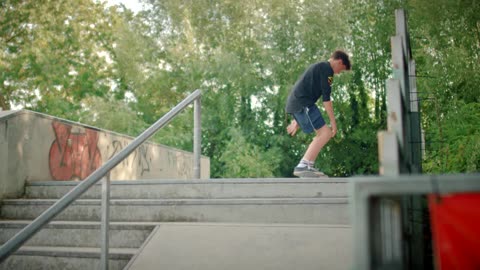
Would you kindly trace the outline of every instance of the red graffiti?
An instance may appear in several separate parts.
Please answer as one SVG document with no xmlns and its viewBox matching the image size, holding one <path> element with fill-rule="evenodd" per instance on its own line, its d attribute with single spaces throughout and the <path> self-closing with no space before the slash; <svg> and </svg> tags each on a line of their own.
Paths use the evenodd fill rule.
<svg viewBox="0 0 480 270">
<path fill-rule="evenodd" d="M 83 180 L 101 165 L 101 156 L 97 144 L 99 136 L 97 132 L 93 130 L 85 129 L 85 133 L 71 133 L 72 126 L 57 122 L 53 122 L 52 125 L 56 138 L 51 145 L 49 155 L 49 165 L 51 174 L 54 180 L 69 180 L 78 179 Z"/>
</svg>

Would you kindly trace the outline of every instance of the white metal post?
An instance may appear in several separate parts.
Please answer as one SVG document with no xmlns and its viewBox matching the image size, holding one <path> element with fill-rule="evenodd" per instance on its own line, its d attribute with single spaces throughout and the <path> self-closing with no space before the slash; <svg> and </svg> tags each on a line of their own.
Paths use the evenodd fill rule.
<svg viewBox="0 0 480 270">
<path fill-rule="evenodd" d="M 201 177 L 201 163 L 200 165 L 201 157 L 201 101 L 200 97 L 199 97 L 195 99 L 194 104 L 194 141 L 193 148 L 194 162 L 193 166 L 194 174 L 194 179 L 200 179 Z"/>
<path fill-rule="evenodd" d="M 101 210 L 101 252 L 100 265 L 99 269 L 108 270 L 109 266 L 109 214 L 110 192 L 110 171 L 102 181 L 102 187 Z"/>
</svg>

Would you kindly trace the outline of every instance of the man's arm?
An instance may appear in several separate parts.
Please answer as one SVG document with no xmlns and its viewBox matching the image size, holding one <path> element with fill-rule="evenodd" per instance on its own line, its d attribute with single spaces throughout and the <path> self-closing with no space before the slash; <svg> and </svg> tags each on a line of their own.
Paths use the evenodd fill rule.
<svg viewBox="0 0 480 270">
<path fill-rule="evenodd" d="M 334 137 L 335 136 L 337 132 L 337 128 L 336 121 L 334 115 L 333 106 L 332 101 L 324 101 L 323 104 L 326 111 L 329 117 L 331 127 L 332 131 L 332 137 Z"/>
</svg>

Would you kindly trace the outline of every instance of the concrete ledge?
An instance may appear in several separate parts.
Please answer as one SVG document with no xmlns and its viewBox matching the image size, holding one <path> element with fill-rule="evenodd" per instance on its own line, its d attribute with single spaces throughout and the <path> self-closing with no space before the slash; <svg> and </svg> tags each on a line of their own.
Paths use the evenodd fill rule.
<svg viewBox="0 0 480 270">
<path fill-rule="evenodd" d="M 26 269 L 33 270 L 42 270 L 46 269 L 53 270 L 78 269 L 98 269 L 100 260 L 100 249 L 96 248 L 81 248 L 59 247 L 52 247 L 38 246 L 36 247 L 22 247 L 15 253 L 0 264 L 0 270 L 22 270 Z M 109 251 L 109 269 L 114 270 L 119 270 L 124 268 L 137 251 L 137 249 L 117 249 L 111 248 Z"/>
<path fill-rule="evenodd" d="M 8 111 L 0 111 L 0 121 L 3 121 L 8 119 L 14 116 L 18 113 L 22 111 L 20 110 L 10 110 Z"/>
<path fill-rule="evenodd" d="M 52 221 L 43 227 L 44 228 L 69 229 L 75 228 L 96 229 L 100 229 L 100 222 L 90 221 Z M 136 229 L 147 230 L 154 230 L 152 229 L 160 223 L 154 222 L 109 222 L 109 229 L 121 229 L 132 230 Z M 0 220 L 0 228 L 22 228 L 32 222 L 34 220 Z"/>
<path fill-rule="evenodd" d="M 209 199 L 197 200 L 193 199 L 183 200 L 111 200 L 110 215 L 112 221 L 171 221 L 216 222 L 291 223 L 318 224 L 349 224 L 348 200 L 344 198 L 291 198 L 287 199 Z M 57 200 L 3 200 L 1 215 L 3 219 L 34 219 L 53 204 Z M 59 215 L 55 220 L 100 220 L 101 213 L 100 200 L 78 200 Z"/>
<path fill-rule="evenodd" d="M 83 222 L 61 221 L 53 221 L 44 227 L 25 244 L 27 246 L 57 246 L 80 247 L 99 247 L 101 238 L 100 231 L 100 222 Z M 155 227 L 155 225 L 147 225 L 146 223 L 124 222 L 112 222 L 109 227 L 110 238 L 110 247 L 115 248 L 139 248 L 151 232 Z M 0 221 L 0 244 L 4 243 L 12 237 L 32 221 L 23 220 L 25 221 Z"/>
<path fill-rule="evenodd" d="M 91 258 L 99 258 L 100 252 L 101 252 L 100 248 L 82 247 L 62 247 L 56 246 L 57 247 L 44 246 L 25 246 L 27 247 L 22 247 L 14 254 L 19 255 L 36 255 L 58 257 L 68 257 Z M 127 248 L 109 248 L 109 259 L 130 259 L 137 251 L 137 249 Z"/>
<path fill-rule="evenodd" d="M 267 184 L 290 183 L 300 184 L 305 183 L 311 184 L 314 183 L 347 183 L 352 180 L 348 178 L 325 178 L 321 179 L 317 178 L 223 178 L 221 179 L 208 179 L 208 181 L 187 180 L 163 179 L 134 180 L 133 181 L 127 180 L 120 180 L 111 182 L 112 185 L 146 185 L 169 184 L 176 184 L 183 185 L 187 184 L 204 185 L 224 183 L 235 184 L 243 184 L 260 183 Z M 26 184 L 32 186 L 59 186 L 63 185 L 72 186 L 78 185 L 80 181 L 31 181 Z M 100 186 L 100 183 L 96 184 Z"/>
<path fill-rule="evenodd" d="M 164 180 L 115 181 L 111 184 L 111 199 L 197 199 L 202 198 L 206 199 L 225 198 L 308 198 L 347 197 L 347 179 L 331 179 L 325 180 L 313 179 L 271 178 L 269 179 L 214 179 L 206 181 Z M 79 182 L 67 181 L 69 182 L 58 182 L 50 181 L 48 182 L 37 182 L 29 183 L 26 187 L 26 192 L 25 196 L 29 198 L 60 198 L 76 186 Z M 88 191 L 82 195 L 82 199 L 99 199 L 101 196 L 101 185 L 97 184 Z"/>
<path fill-rule="evenodd" d="M 309 204 L 347 204 L 348 200 L 345 198 L 268 198 L 264 199 L 258 198 L 244 198 L 242 199 L 123 199 L 111 200 L 109 205 L 146 205 L 144 206 L 153 205 L 267 205 L 302 204 L 300 205 Z M 12 205 L 51 205 L 58 201 L 54 199 L 8 199 L 3 201 L 3 206 Z M 80 199 L 71 204 L 74 205 L 100 205 L 100 200 L 94 199 Z"/>
</svg>

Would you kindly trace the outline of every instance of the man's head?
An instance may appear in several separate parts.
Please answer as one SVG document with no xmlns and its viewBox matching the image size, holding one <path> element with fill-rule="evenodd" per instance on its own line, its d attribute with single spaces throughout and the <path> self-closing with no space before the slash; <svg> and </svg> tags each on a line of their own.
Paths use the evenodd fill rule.
<svg viewBox="0 0 480 270">
<path fill-rule="evenodd" d="M 338 74 L 343 71 L 352 69 L 351 68 L 351 66 L 348 54 L 347 55 L 344 51 L 338 50 L 336 50 L 331 56 L 329 60 L 331 66 L 334 72 L 334 74 Z"/>
</svg>

